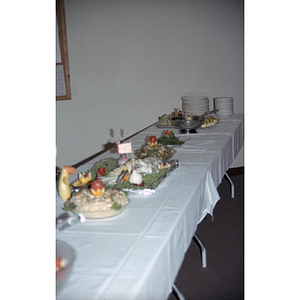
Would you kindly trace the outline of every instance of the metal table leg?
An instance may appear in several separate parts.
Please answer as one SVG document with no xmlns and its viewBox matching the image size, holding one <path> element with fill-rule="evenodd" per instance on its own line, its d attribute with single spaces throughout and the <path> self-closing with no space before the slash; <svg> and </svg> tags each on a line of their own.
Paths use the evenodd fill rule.
<svg viewBox="0 0 300 300">
<path fill-rule="evenodd" d="M 203 244 L 197 234 L 195 233 L 193 237 L 194 241 L 196 241 L 196 242 L 199 247 L 201 251 L 202 257 L 202 267 L 205 268 L 207 267 L 206 252 L 206 250 Z"/>
<path fill-rule="evenodd" d="M 202 261 L 202 267 L 205 268 L 206 268 L 207 264 L 206 257 L 206 250 L 202 242 L 196 233 L 195 233 L 193 237 L 194 240 L 199 247 L 201 251 Z M 173 288 L 173 292 L 174 294 L 178 300 L 185 300 L 184 296 L 183 295 L 176 286 L 174 283 L 172 287 Z"/>
<path fill-rule="evenodd" d="M 184 296 L 183 295 L 176 286 L 174 283 L 172 287 L 173 288 L 173 292 L 175 295 L 177 299 L 181 300 L 185 300 Z"/>
<path fill-rule="evenodd" d="M 231 179 L 227 173 L 226 171 L 225 174 L 225 175 L 229 182 L 230 182 L 231 188 L 231 198 L 234 198 L 235 196 L 234 184 L 233 183 Z"/>
</svg>

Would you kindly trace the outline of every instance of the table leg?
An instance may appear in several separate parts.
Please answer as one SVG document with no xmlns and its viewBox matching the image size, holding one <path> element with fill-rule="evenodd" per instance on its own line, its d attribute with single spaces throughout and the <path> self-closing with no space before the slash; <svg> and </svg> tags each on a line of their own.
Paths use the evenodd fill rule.
<svg viewBox="0 0 300 300">
<path fill-rule="evenodd" d="M 177 299 L 181 300 L 185 300 L 184 296 L 183 295 L 176 286 L 174 283 L 172 287 L 173 288 L 173 292 L 175 295 Z"/>
<path fill-rule="evenodd" d="M 226 171 L 225 174 L 225 175 L 229 182 L 230 182 L 231 188 L 231 198 L 235 198 L 234 189 L 234 185 L 231 179 L 227 173 Z"/>
<path fill-rule="evenodd" d="M 202 257 L 202 267 L 205 268 L 207 267 L 206 252 L 206 250 L 203 244 L 197 234 L 195 233 L 193 237 L 194 241 L 196 242 L 199 247 L 201 251 Z"/>
</svg>

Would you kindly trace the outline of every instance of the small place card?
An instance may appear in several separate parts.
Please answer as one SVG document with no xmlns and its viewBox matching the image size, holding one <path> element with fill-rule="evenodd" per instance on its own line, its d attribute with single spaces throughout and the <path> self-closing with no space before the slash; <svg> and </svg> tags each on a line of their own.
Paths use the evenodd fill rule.
<svg viewBox="0 0 300 300">
<path fill-rule="evenodd" d="M 132 142 L 128 142 L 130 143 L 117 144 L 117 146 L 118 154 L 131 153 L 133 153 L 132 144 Z"/>
</svg>

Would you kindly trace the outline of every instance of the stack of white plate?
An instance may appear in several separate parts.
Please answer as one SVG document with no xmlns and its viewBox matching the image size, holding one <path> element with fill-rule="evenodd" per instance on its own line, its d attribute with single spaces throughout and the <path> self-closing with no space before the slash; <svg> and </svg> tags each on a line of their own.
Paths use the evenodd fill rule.
<svg viewBox="0 0 300 300">
<path fill-rule="evenodd" d="M 182 101 L 182 110 L 186 112 L 188 114 L 192 114 L 201 115 L 209 111 L 209 101 L 208 97 L 204 96 L 190 95 L 192 96 L 185 96 L 181 97 Z"/>
<path fill-rule="evenodd" d="M 223 117 L 231 116 L 234 112 L 233 111 L 233 98 L 231 97 L 215 97 L 214 100 L 214 109 L 219 111 L 215 113 L 218 114 L 216 115 Z"/>
</svg>

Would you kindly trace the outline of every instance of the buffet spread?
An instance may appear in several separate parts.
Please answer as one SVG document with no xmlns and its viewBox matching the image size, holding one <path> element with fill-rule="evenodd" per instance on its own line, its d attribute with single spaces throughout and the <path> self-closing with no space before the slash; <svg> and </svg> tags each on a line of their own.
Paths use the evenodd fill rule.
<svg viewBox="0 0 300 300">
<path fill-rule="evenodd" d="M 227 170 L 235 158 L 244 142 L 243 114 L 235 114 L 229 117 L 218 118 L 213 114 L 206 115 L 192 132 L 171 126 L 168 122 L 182 116 L 180 110 L 170 115 L 163 115 L 158 122 L 134 136 L 130 142 L 124 141 L 116 144 L 117 151 L 108 151 L 76 169 L 66 165 L 62 170 L 58 184 L 57 201 L 57 216 L 65 213 L 84 215 L 85 221 L 57 233 L 57 239 L 68 243 L 76 251 L 76 258 L 71 275 L 66 285 L 57 295 L 57 299 L 166 299 L 171 291 L 173 283 L 198 224 L 208 214 L 213 215 L 213 209 L 219 199 L 217 188 Z M 186 122 L 193 120 L 193 116 L 184 116 Z M 66 265 L 60 256 L 59 261 Z"/>
</svg>

